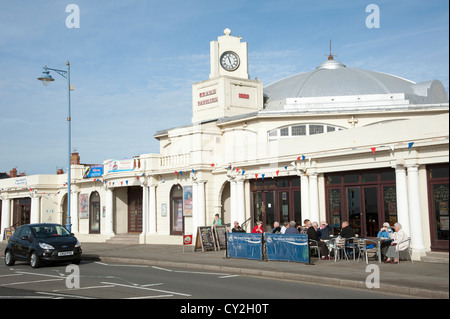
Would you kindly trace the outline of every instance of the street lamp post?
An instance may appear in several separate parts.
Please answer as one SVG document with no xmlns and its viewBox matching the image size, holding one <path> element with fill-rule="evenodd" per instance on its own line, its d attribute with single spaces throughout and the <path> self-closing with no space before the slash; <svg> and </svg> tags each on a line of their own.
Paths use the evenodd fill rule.
<svg viewBox="0 0 450 319">
<path fill-rule="evenodd" d="M 70 90 L 71 92 L 70 75 L 70 64 L 68 60 L 66 64 L 67 68 L 67 71 L 63 70 L 48 68 L 45 64 L 44 68 L 43 75 L 37 79 L 41 81 L 46 88 L 50 82 L 54 81 L 51 75 L 49 70 L 57 72 L 58 74 L 67 79 L 68 89 L 68 115 L 67 119 L 68 125 L 68 169 L 67 173 L 68 177 L 67 190 L 67 222 L 66 227 L 71 233 L 71 213 L 70 215 L 71 207 L 71 97 Z"/>
</svg>

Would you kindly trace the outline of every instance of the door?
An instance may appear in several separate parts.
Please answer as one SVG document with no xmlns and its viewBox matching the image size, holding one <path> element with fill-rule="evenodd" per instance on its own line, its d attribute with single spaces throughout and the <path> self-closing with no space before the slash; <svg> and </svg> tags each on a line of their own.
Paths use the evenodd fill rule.
<svg viewBox="0 0 450 319">
<path fill-rule="evenodd" d="M 376 237 L 380 228 L 379 216 L 378 201 L 378 190 L 376 186 L 371 187 L 363 187 L 364 193 L 364 206 L 362 220 L 365 227 L 362 232 L 361 235 L 365 237 Z"/>
<path fill-rule="evenodd" d="M 94 192 L 91 194 L 90 201 L 89 219 L 90 225 L 90 233 L 92 234 L 96 234 L 100 233 L 100 197 L 98 193 L 99 192 Z"/>
<path fill-rule="evenodd" d="M 430 219 L 431 233 L 431 246 L 432 250 L 438 250 L 448 251 L 449 247 L 449 213 L 448 209 L 449 205 L 449 183 L 431 183 L 431 209 L 430 213 L 431 221 Z"/>
<path fill-rule="evenodd" d="M 184 224 L 183 209 L 183 199 L 180 197 L 173 197 L 171 201 L 171 234 L 174 235 L 183 235 Z"/>
<path fill-rule="evenodd" d="M 360 187 L 350 187 L 346 189 L 347 205 L 348 220 L 349 224 L 353 229 L 356 234 L 362 235 L 361 231 L 362 229 L 361 224 L 362 226 L 361 216 L 362 218 L 361 209 L 361 196 Z"/>
<path fill-rule="evenodd" d="M 263 228 L 265 232 L 269 232 L 273 229 L 273 224 L 275 221 L 275 205 L 274 194 L 273 190 L 268 192 L 257 192 L 253 193 L 253 201 L 254 205 L 253 210 L 253 222 L 255 226 L 257 221 L 263 221 Z"/>
<path fill-rule="evenodd" d="M 128 190 L 128 233 L 142 233 L 142 202 L 143 192 L 141 187 L 129 187 Z"/>
</svg>

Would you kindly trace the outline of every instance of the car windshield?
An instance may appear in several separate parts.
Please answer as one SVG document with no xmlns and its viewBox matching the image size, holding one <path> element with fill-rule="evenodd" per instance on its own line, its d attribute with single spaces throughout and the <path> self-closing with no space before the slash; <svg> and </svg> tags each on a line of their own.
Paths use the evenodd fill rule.
<svg viewBox="0 0 450 319">
<path fill-rule="evenodd" d="M 37 238 L 55 237 L 62 236 L 69 236 L 70 234 L 67 229 L 60 225 L 36 225 L 38 226 L 33 226 L 31 227 L 33 232 Z"/>
</svg>

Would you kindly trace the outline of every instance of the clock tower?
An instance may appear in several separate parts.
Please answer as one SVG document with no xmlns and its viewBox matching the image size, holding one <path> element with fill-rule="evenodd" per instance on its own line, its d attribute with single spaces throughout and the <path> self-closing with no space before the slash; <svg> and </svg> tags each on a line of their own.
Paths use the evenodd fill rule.
<svg viewBox="0 0 450 319">
<path fill-rule="evenodd" d="M 197 123 L 227 117 L 235 116 L 253 112 L 262 109 L 263 105 L 263 93 L 262 82 L 256 80 L 251 80 L 248 73 L 248 48 L 246 42 L 241 42 L 241 37 L 231 36 L 231 31 L 228 28 L 224 30 L 224 36 L 219 36 L 217 41 L 211 41 L 210 46 L 210 61 L 211 72 L 208 80 L 193 84 L 193 115 L 192 122 Z"/>
</svg>

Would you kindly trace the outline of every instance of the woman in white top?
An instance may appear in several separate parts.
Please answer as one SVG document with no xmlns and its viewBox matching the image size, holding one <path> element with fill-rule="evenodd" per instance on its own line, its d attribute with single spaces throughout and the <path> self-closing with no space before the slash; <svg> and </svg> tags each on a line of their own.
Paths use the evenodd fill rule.
<svg viewBox="0 0 450 319">
<path fill-rule="evenodd" d="M 403 251 L 409 247 L 409 241 L 407 241 L 408 237 L 406 233 L 402 230 L 402 225 L 398 223 L 394 223 L 395 233 L 390 233 L 389 235 L 391 239 L 393 239 L 389 248 L 386 254 L 387 259 L 386 259 L 385 263 L 392 263 L 397 264 L 398 262 L 399 255 L 399 251 Z"/>
</svg>

